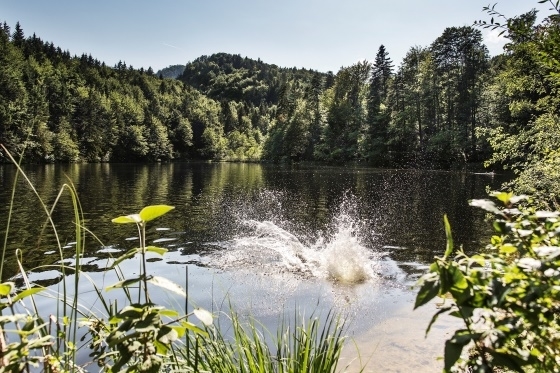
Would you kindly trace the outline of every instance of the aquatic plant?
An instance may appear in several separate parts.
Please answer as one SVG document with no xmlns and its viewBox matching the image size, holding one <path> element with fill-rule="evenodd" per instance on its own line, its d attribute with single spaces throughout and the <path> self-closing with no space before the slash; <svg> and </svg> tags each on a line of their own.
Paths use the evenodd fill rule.
<svg viewBox="0 0 560 373">
<path fill-rule="evenodd" d="M 231 310 L 228 320 L 231 326 L 230 335 L 224 335 L 221 328 L 213 328 L 208 338 L 197 338 L 195 342 L 196 364 L 192 367 L 197 371 L 204 371 L 229 373 L 271 372 L 278 373 L 325 373 L 337 371 L 338 363 L 345 339 L 343 335 L 344 323 L 329 312 L 322 326 L 318 318 L 313 316 L 307 319 L 302 319 L 296 314 L 293 321 L 290 325 L 284 321 L 280 323 L 276 336 L 271 335 L 264 327 L 260 327 L 254 319 L 250 318 L 247 323 L 243 323 L 235 312 Z"/>
<path fill-rule="evenodd" d="M 21 157 L 18 163 L 1 143 L 0 145 L 6 155 L 17 168 L 16 178 L 12 187 L 12 201 L 9 209 L 0 268 L 0 278 L 2 278 L 4 258 L 6 254 L 10 223 L 12 215 L 17 175 L 21 175 L 36 196 L 46 216 L 46 222 L 43 226 L 48 225 L 53 231 L 61 261 L 64 257 L 62 247 L 52 215 L 54 208 L 65 191 L 70 195 L 74 212 L 73 221 L 75 228 L 75 265 L 72 269 L 63 264 L 56 266 L 65 278 L 62 284 L 62 292 L 56 299 L 57 316 L 50 316 L 47 322 L 41 317 L 34 298 L 35 294 L 41 293 L 46 289 L 31 284 L 27 278 L 23 263 L 23 255 L 21 250 L 15 251 L 20 274 L 24 281 L 24 288 L 17 288 L 14 282 L 8 281 L 0 284 L 1 313 L 0 348 L 2 352 L 1 365 L 7 367 L 12 371 L 23 371 L 42 363 L 47 371 L 63 371 L 66 367 L 75 371 L 76 349 L 79 310 L 78 303 L 78 286 L 81 272 L 80 267 L 80 257 L 85 241 L 82 212 L 76 190 L 71 183 L 63 184 L 50 210 L 41 197 L 30 180 L 20 167 Z M 74 293 L 70 295 L 66 279 L 66 273 L 69 268 L 74 272 Z M 8 334 L 15 335 L 18 341 L 8 344 Z M 10 309 L 11 315 L 4 315 L 6 307 Z"/>
</svg>

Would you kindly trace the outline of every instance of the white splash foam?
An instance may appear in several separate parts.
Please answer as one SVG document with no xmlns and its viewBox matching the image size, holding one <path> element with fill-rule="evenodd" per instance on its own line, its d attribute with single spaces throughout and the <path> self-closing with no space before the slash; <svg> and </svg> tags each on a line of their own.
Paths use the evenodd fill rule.
<svg viewBox="0 0 560 373">
<path fill-rule="evenodd" d="M 366 282 L 374 277 L 373 267 L 376 261 L 370 257 L 374 254 L 365 247 L 361 245 L 352 224 L 342 224 L 339 228 L 335 235 L 327 244 L 322 253 L 323 262 L 322 266 L 326 271 L 327 277 L 336 281 L 349 284 Z"/>
<path fill-rule="evenodd" d="M 320 239 L 310 247 L 305 246 L 296 236 L 278 226 L 270 221 L 260 221 L 251 220 L 244 222 L 250 229 L 250 233 L 229 241 L 215 244 L 225 249 L 216 254 L 210 262 L 222 268 L 254 268 L 266 271 L 283 272 L 289 272 L 309 277 L 325 278 L 337 282 L 349 284 L 366 282 L 374 276 L 373 267 L 374 261 L 370 258 L 371 254 L 369 250 L 360 244 L 351 224 L 341 225 L 332 238 L 328 240 Z"/>
</svg>

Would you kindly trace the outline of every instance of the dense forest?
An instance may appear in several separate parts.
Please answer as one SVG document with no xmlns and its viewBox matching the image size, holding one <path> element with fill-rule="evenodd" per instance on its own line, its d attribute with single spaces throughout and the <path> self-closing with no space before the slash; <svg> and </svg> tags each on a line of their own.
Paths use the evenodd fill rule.
<svg viewBox="0 0 560 373">
<path fill-rule="evenodd" d="M 538 24 L 535 10 L 509 19 L 492 8 L 487 8 L 490 20 L 470 26 L 450 27 L 428 46 L 413 46 L 397 67 L 384 45 L 379 46 L 374 61 L 362 61 L 333 73 L 282 67 L 241 56 L 222 53 L 200 57 L 185 65 L 174 65 L 157 73 L 120 62 L 111 68 L 90 55 L 75 56 L 34 35 L 26 37 L 19 22 L 13 29 L 5 22 L 0 25 L 0 141 L 14 154 L 22 154 L 25 162 L 98 162 L 190 160 L 197 159 L 214 160 L 291 162 L 307 161 L 356 162 L 378 166 L 446 168 L 483 163 L 496 169 L 509 168 L 518 173 L 517 190 L 554 196 L 560 191 L 559 150 L 560 26 L 557 9 Z M 503 54 L 490 58 L 481 33 L 483 27 L 503 29 L 508 40 Z"/>
</svg>

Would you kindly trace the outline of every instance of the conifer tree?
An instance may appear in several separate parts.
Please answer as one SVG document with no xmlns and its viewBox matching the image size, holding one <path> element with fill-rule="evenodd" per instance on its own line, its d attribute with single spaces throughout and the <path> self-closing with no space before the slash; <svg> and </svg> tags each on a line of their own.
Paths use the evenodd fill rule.
<svg viewBox="0 0 560 373">
<path fill-rule="evenodd" d="M 387 134 L 389 125 L 390 118 L 388 110 L 386 110 L 386 102 L 389 82 L 392 76 L 393 64 L 384 45 L 380 45 L 373 65 L 369 90 L 368 105 L 366 145 L 365 153 L 367 160 L 376 163 L 382 163 L 386 162 L 386 154 L 388 138 Z"/>
<path fill-rule="evenodd" d="M 22 46 L 25 39 L 24 33 L 21 27 L 19 22 L 17 22 L 15 28 L 14 32 L 12 36 L 12 40 L 15 46 L 21 47 Z"/>
<path fill-rule="evenodd" d="M 4 21 L 0 29 L 1 33 L 0 34 L 4 40 L 5 37 L 5 40 L 9 40 L 10 36 L 11 36 L 10 32 L 11 30 L 8 24 Z"/>
</svg>

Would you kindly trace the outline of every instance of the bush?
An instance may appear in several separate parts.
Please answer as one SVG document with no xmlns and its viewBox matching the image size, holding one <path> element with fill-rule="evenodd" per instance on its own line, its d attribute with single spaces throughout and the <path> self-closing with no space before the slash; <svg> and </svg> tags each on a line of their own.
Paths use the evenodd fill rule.
<svg viewBox="0 0 560 373">
<path fill-rule="evenodd" d="M 445 300 L 444 305 L 436 312 L 427 328 L 426 334 L 439 315 L 446 314 L 463 319 L 464 325 L 445 343 L 444 358 L 444 372 L 465 369 L 475 372 L 493 371 L 497 368 L 505 368 L 513 371 L 560 372 L 560 328 L 558 314 L 560 310 L 560 229 L 559 212 L 537 210 L 538 203 L 525 196 L 514 196 L 510 193 L 492 193 L 503 207 L 499 207 L 491 200 L 473 200 L 470 205 L 482 208 L 495 216 L 494 225 L 495 233 L 483 253 L 468 256 L 460 248 L 452 258 L 454 250 L 450 226 L 445 217 L 447 248 L 442 258 L 436 257 L 428 273 L 421 277 L 415 307 L 420 307 L 438 295 Z"/>
</svg>

